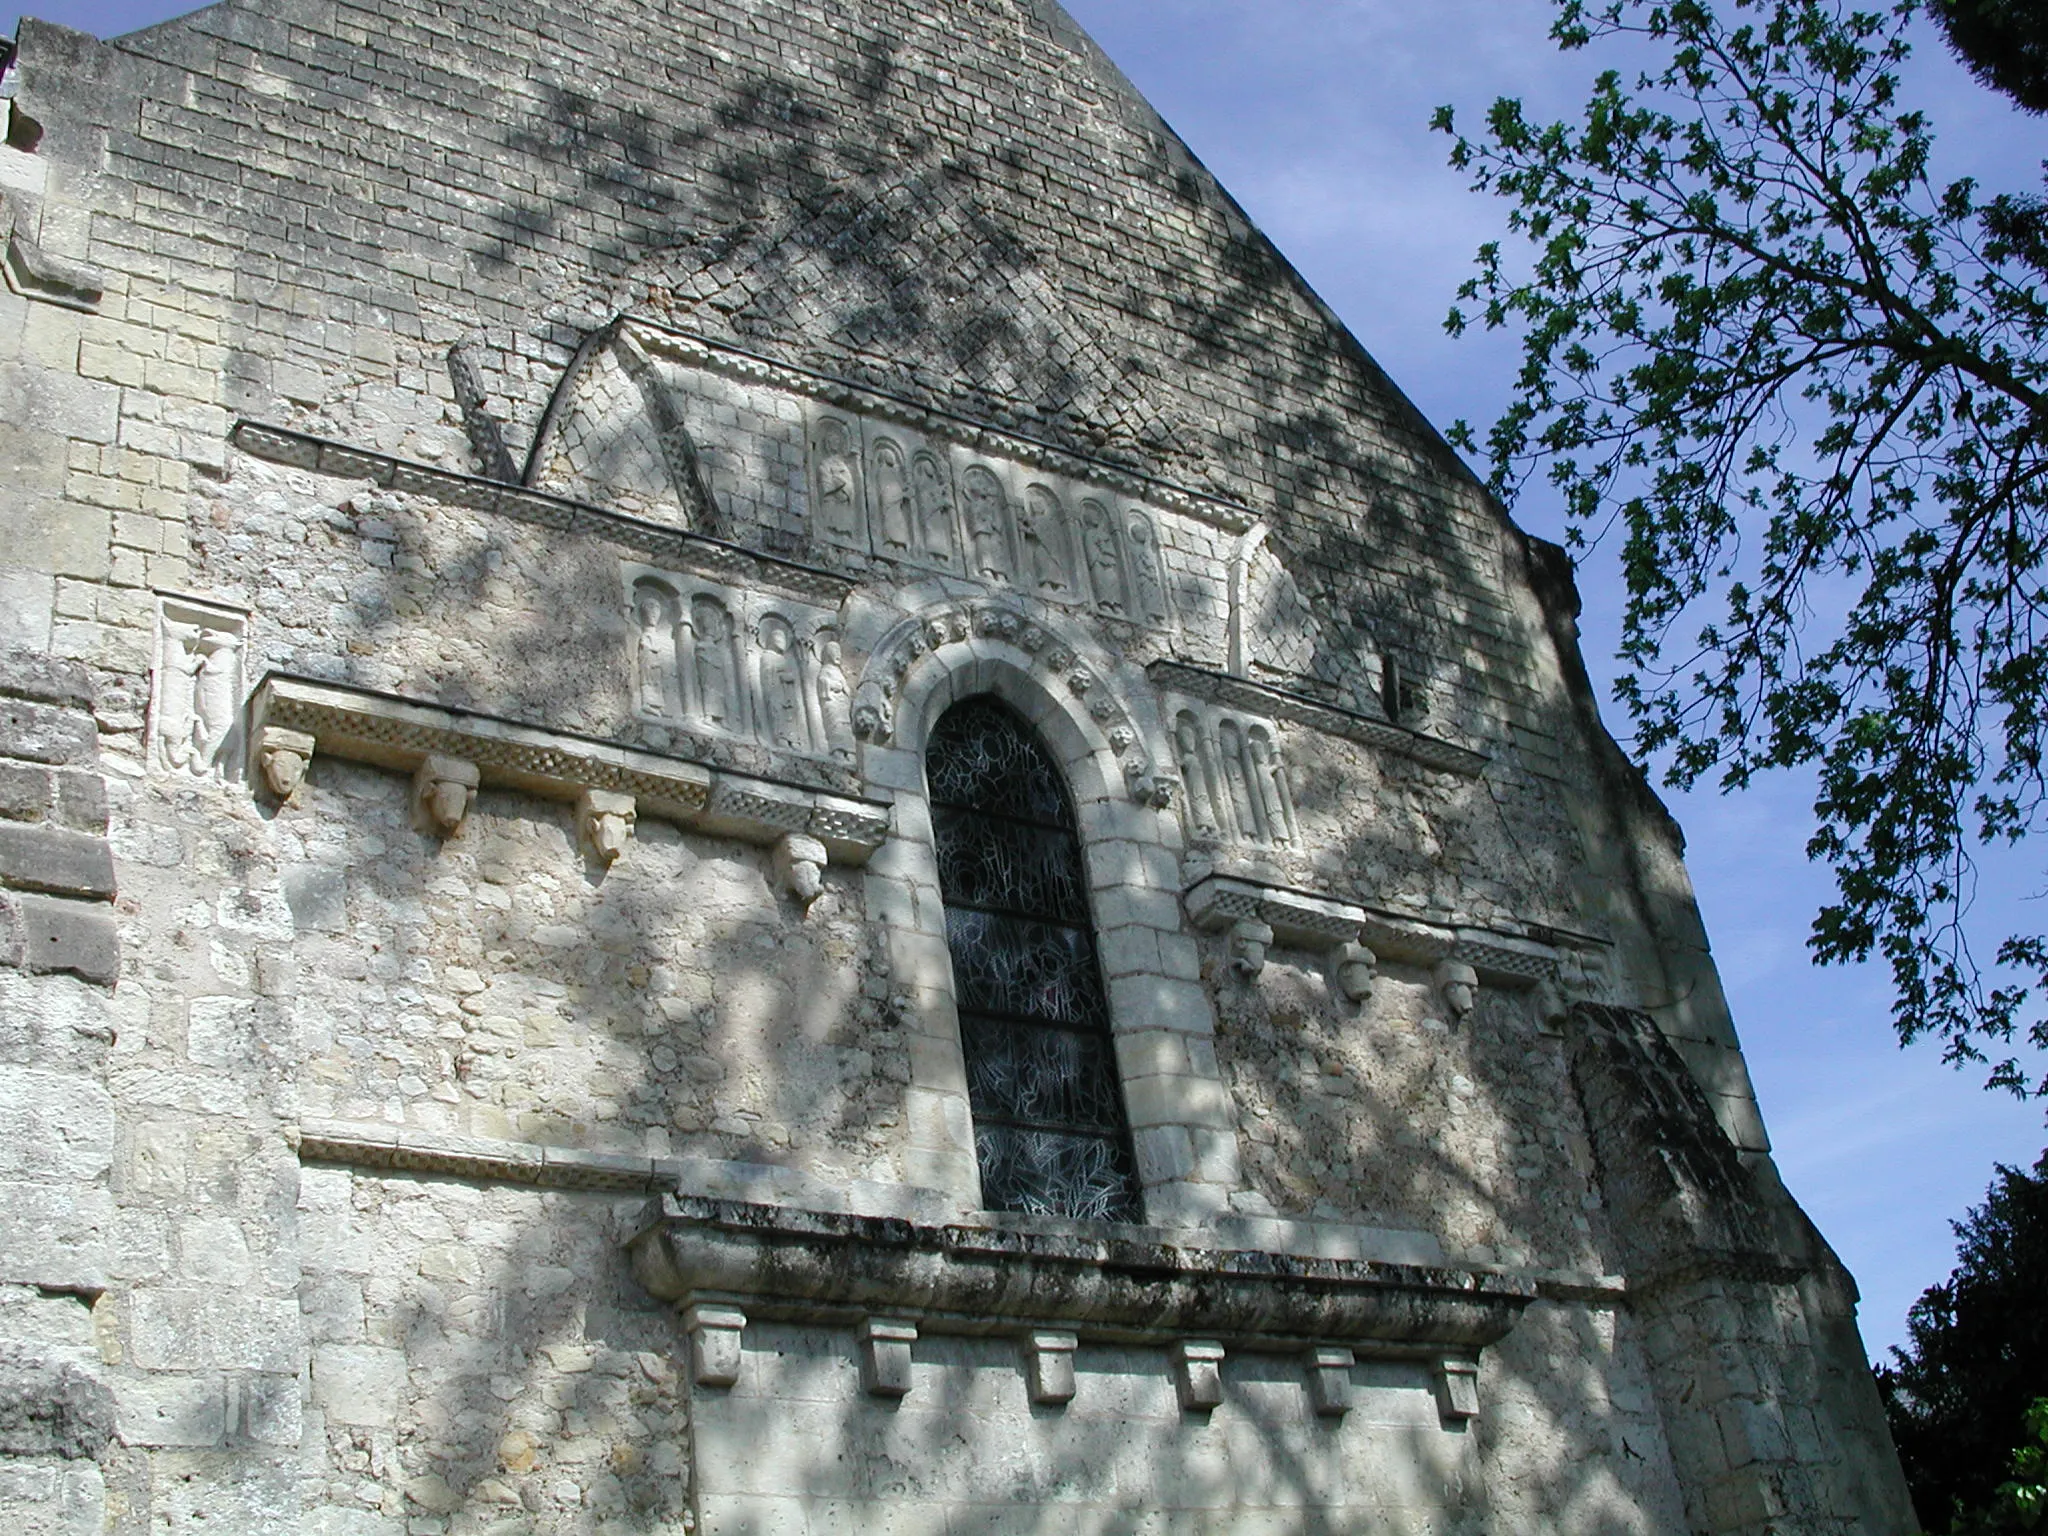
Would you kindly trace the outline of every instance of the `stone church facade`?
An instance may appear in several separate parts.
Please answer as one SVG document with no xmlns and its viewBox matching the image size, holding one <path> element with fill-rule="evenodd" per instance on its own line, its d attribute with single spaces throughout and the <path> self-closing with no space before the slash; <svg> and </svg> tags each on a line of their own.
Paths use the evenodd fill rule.
<svg viewBox="0 0 2048 1536">
<path fill-rule="evenodd" d="M 619 0 L 569 9 L 410 0 L 228 0 L 111 44 L 31 20 L 0 77 L 0 510 L 0 1529 L 29 1533 L 682 1533 L 1896 1533 L 1913 1527 L 1855 1328 L 1853 1284 L 1778 1181 L 1667 815 L 1602 730 L 1579 658 L 1565 558 L 1521 533 L 1053 0 Z"/>
</svg>

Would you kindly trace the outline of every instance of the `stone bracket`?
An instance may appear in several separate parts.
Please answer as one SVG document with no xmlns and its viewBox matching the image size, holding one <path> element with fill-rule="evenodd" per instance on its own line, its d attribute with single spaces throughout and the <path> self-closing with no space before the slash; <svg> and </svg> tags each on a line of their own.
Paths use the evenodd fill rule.
<svg viewBox="0 0 2048 1536">
<path fill-rule="evenodd" d="M 1025 1342 L 1027 1383 L 1030 1401 L 1036 1405 L 1057 1406 L 1070 1402 L 1076 1394 L 1075 1356 L 1078 1346 L 1078 1336 L 1072 1332 L 1035 1330 L 1028 1334 Z"/>
<path fill-rule="evenodd" d="M 546 798 L 581 803 L 622 820 L 629 799 L 635 815 L 662 818 L 717 835 L 771 846 L 793 831 L 813 836 L 835 862 L 861 865 L 889 834 L 889 807 L 879 802 L 778 783 L 611 743 L 482 714 L 427 705 L 353 687 L 270 674 L 258 688 L 250 704 L 252 740 L 283 744 L 310 738 L 315 751 L 416 775 L 430 759 L 446 759 L 474 766 L 472 785 L 511 788 Z M 612 798 L 585 802 L 590 791 Z"/>
<path fill-rule="evenodd" d="M 1477 1417 L 1480 1411 L 1479 1390 L 1479 1365 L 1475 1359 L 1447 1358 L 1438 1363 L 1436 1378 L 1440 1415 L 1446 1423 L 1463 1423 Z"/>
<path fill-rule="evenodd" d="M 1308 1351 L 1305 1362 L 1309 1398 L 1314 1412 L 1321 1417 L 1340 1417 L 1349 1411 L 1352 1397 L 1351 1372 L 1356 1357 L 1351 1349 L 1319 1347 Z"/>
<path fill-rule="evenodd" d="M 859 1331 L 862 1389 L 872 1397 L 901 1398 L 910 1392 L 912 1381 L 912 1346 L 919 1335 L 917 1325 L 906 1321 L 871 1317 L 864 1320 Z"/>
<path fill-rule="evenodd" d="M 97 313 L 109 278 L 101 269 L 50 255 L 20 229 L 9 209 L 0 203 L 0 236 L 4 236 L 5 252 L 0 268 L 10 289 L 24 298 L 88 313 Z"/>
<path fill-rule="evenodd" d="M 682 1317 L 689 1340 L 691 1376 L 698 1386 L 728 1388 L 737 1383 L 740 1372 L 743 1336 L 748 1318 L 743 1311 L 730 1306 L 696 1305 L 683 1309 Z"/>
<path fill-rule="evenodd" d="M 1221 1363 L 1226 1352 L 1222 1344 L 1211 1340 L 1178 1340 L 1173 1346 L 1171 1356 L 1176 1392 L 1182 1409 L 1188 1412 L 1207 1413 L 1220 1406 L 1222 1399 Z"/>
</svg>

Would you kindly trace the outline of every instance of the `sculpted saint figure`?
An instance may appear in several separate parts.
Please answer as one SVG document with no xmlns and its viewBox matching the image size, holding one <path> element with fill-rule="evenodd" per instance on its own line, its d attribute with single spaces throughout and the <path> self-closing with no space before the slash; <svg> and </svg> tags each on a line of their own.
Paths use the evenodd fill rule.
<svg viewBox="0 0 2048 1536">
<path fill-rule="evenodd" d="M 966 520 L 975 574 L 993 583 L 1009 582 L 1009 556 L 1005 526 L 1004 497 L 1001 485 L 989 471 L 978 466 L 969 469 L 963 477 Z"/>
<path fill-rule="evenodd" d="M 776 747 L 801 751 L 809 751 L 810 743 L 800 672 L 794 648 L 794 635 L 787 621 L 774 614 L 762 619 L 759 629 L 760 650 L 758 660 L 760 695 L 771 742 Z"/>
<path fill-rule="evenodd" d="M 1168 618 L 1163 578 L 1155 534 L 1149 519 L 1133 512 L 1126 521 L 1131 553 L 1131 584 L 1139 612 L 1146 619 L 1159 622 Z"/>
<path fill-rule="evenodd" d="M 1215 792 L 1202 740 L 1199 722 L 1191 711 L 1182 711 L 1176 720 L 1175 735 L 1182 778 L 1186 788 L 1190 823 L 1197 834 L 1214 835 L 1219 829 L 1215 806 Z"/>
<path fill-rule="evenodd" d="M 834 757 L 850 761 L 854 755 L 854 741 L 851 708 L 851 693 L 843 668 L 842 649 L 839 641 L 827 632 L 820 645 L 817 678 L 818 702 L 826 746 Z"/>
<path fill-rule="evenodd" d="M 932 452 L 920 452 L 915 456 L 912 469 L 912 492 L 922 554 L 927 561 L 951 570 L 956 566 L 955 534 L 952 523 L 952 500 L 944 469 Z"/>
<path fill-rule="evenodd" d="M 876 503 L 879 552 L 894 555 L 908 554 L 913 541 L 911 493 L 903 452 L 894 442 L 884 439 L 875 445 L 872 456 L 872 487 Z"/>
<path fill-rule="evenodd" d="M 860 542 L 860 516 L 857 476 L 850 435 L 844 423 L 828 418 L 818 424 L 814 443 L 817 465 L 818 524 L 826 536 L 840 544 Z"/>
<path fill-rule="evenodd" d="M 734 625 L 723 604 L 708 596 L 699 596 L 692 606 L 692 625 L 695 639 L 694 654 L 697 705 L 704 722 L 716 729 L 731 731 L 740 729 L 737 690 L 738 673 L 733 652 Z"/>
<path fill-rule="evenodd" d="M 638 589 L 636 612 L 639 623 L 639 707 L 644 713 L 664 717 L 670 714 L 675 670 L 675 638 L 666 601 L 653 587 L 643 586 Z"/>
<path fill-rule="evenodd" d="M 1089 498 L 1081 503 L 1083 539 L 1086 547 L 1088 565 L 1098 603 L 1106 612 L 1123 613 L 1126 601 L 1121 544 L 1113 516 L 1101 502 Z"/>
<path fill-rule="evenodd" d="M 1028 564 L 1035 590 L 1045 596 L 1065 595 L 1072 587 L 1068 563 L 1067 532 L 1062 508 L 1054 494 L 1043 486 L 1033 485 L 1026 489 L 1024 513 L 1021 522 L 1025 546 L 1029 554 Z"/>
</svg>

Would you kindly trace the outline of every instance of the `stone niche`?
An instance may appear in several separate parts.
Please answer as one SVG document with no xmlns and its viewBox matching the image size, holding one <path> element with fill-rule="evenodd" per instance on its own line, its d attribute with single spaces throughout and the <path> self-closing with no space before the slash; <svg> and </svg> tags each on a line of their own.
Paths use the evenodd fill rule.
<svg viewBox="0 0 2048 1536">
<path fill-rule="evenodd" d="M 699 1531 L 1081 1532 L 1342 1529 L 1433 1530 L 1480 1485 L 1475 1437 L 1481 1352 L 1505 1334 L 1536 1292 L 1531 1281 L 1449 1267 L 1301 1258 L 1187 1245 L 1141 1228 L 1106 1234 L 1042 1220 L 1009 1227 L 944 1227 L 688 1197 L 664 1197 L 630 1247 L 637 1275 L 654 1294 L 675 1304 L 686 1335 L 695 1493 Z"/>
</svg>

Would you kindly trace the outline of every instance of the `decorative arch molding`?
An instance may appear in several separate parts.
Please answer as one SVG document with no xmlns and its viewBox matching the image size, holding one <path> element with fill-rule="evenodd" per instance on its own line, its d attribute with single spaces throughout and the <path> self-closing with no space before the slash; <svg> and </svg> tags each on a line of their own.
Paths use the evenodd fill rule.
<svg viewBox="0 0 2048 1536">
<path fill-rule="evenodd" d="M 1034 685 L 1009 699 L 1055 737 L 1078 797 L 1119 791 L 1144 806 L 1163 811 L 1172 807 L 1178 780 L 1159 765 L 1171 760 L 1151 711 L 1129 701 L 1150 699 L 1150 684 L 1069 624 L 1025 612 L 1020 605 L 998 599 L 947 599 L 901 618 L 878 639 L 854 694 L 852 716 L 856 737 L 869 746 L 901 745 L 918 751 L 937 712 L 964 692 L 957 686 L 956 673 L 979 662 L 996 664 L 990 680 L 1006 671 Z M 1035 706 L 1034 689 L 1054 704 L 1050 712 Z M 1085 785 L 1079 775 L 1099 778 L 1099 784 Z M 1008 692 L 992 685 L 980 691 Z"/>
</svg>

